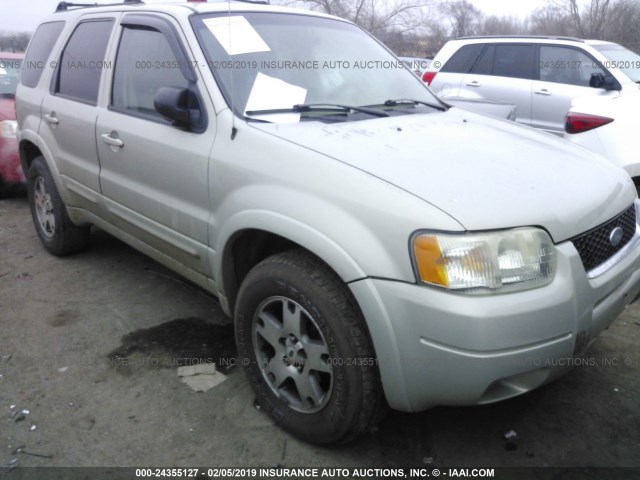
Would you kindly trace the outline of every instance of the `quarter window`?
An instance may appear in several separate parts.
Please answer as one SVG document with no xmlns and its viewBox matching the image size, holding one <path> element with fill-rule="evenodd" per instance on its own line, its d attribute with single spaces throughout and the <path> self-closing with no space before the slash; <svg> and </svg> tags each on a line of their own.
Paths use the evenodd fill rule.
<svg viewBox="0 0 640 480">
<path fill-rule="evenodd" d="M 441 72 L 456 73 L 469 73 L 483 49 L 485 45 L 481 44 L 470 44 L 463 47 L 454 54 L 441 70 Z"/>
<path fill-rule="evenodd" d="M 64 22 L 59 21 L 42 24 L 38 28 L 31 42 L 22 68 L 21 79 L 21 83 L 25 86 L 33 88 L 37 85 L 41 77 L 45 67 L 50 67 L 47 63 L 52 48 L 58 39 L 64 26 Z"/>
<path fill-rule="evenodd" d="M 158 89 L 162 87 L 169 87 L 188 88 L 190 82 L 182 75 L 180 67 L 181 63 L 175 56 L 170 45 L 165 36 L 161 32 L 147 28 L 134 28 L 126 27 L 123 31 L 116 62 L 113 83 L 111 104 L 114 109 L 127 112 L 160 118 L 164 118 L 154 109 L 154 98 Z"/>
<path fill-rule="evenodd" d="M 62 54 L 57 73 L 57 84 L 54 89 L 55 93 L 68 98 L 95 105 L 97 101 L 101 73 L 105 63 L 105 56 L 107 45 L 113 25 L 113 20 L 85 21 L 75 29 Z"/>
</svg>

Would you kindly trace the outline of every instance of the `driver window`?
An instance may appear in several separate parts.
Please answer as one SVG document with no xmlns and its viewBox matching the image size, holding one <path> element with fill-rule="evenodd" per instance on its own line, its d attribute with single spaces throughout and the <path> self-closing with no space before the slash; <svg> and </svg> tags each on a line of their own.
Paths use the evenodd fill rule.
<svg viewBox="0 0 640 480">
<path fill-rule="evenodd" d="M 599 66 L 596 61 L 584 53 L 576 49 L 556 46 L 540 46 L 540 80 L 542 81 L 567 84 L 588 87 L 592 73 L 605 73 Z"/>
<path fill-rule="evenodd" d="M 172 87 L 187 88 L 190 84 L 181 72 L 178 61 L 174 55 L 169 43 L 163 34 L 155 30 L 144 28 L 132 28 L 126 27 L 123 31 L 118 51 L 114 74 L 111 105 L 116 110 L 165 119 L 154 109 L 154 98 L 158 89 L 162 87 Z"/>
</svg>

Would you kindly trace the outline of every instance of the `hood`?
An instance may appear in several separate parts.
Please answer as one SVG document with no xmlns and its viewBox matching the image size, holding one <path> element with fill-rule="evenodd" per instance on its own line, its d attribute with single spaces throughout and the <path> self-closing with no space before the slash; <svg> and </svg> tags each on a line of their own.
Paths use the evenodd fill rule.
<svg viewBox="0 0 640 480">
<path fill-rule="evenodd" d="M 418 197 L 442 210 L 454 218 L 468 230 L 478 231 L 523 226 L 541 226 L 549 232 L 555 242 L 563 241 L 605 222 L 628 207 L 635 199 L 635 189 L 627 174 L 596 155 L 556 137 L 507 121 L 497 120 L 452 108 L 448 112 L 409 115 L 333 124 L 306 122 L 287 124 L 251 123 L 254 127 L 286 140 L 336 159 L 388 182 Z"/>
</svg>

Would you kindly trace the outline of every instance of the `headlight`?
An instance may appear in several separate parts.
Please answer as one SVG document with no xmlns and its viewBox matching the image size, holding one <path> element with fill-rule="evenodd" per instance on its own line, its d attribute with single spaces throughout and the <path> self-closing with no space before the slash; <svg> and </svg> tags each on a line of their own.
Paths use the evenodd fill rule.
<svg viewBox="0 0 640 480">
<path fill-rule="evenodd" d="M 7 120 L 0 122 L 0 137 L 5 138 L 16 138 L 17 128 L 17 121 L 13 120 Z"/>
<path fill-rule="evenodd" d="M 510 292 L 541 287 L 548 284 L 553 280 L 556 269 L 555 247 L 546 231 L 534 228 L 519 228 L 510 230 L 485 233 L 474 233 L 454 234 L 417 232 L 412 239 L 413 258 L 418 279 L 423 283 L 471 294 L 485 294 Z"/>
</svg>

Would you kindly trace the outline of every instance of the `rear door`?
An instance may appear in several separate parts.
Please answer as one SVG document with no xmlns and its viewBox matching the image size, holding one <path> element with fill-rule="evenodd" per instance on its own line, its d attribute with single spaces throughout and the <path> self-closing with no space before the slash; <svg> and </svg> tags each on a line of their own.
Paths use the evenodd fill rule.
<svg viewBox="0 0 640 480">
<path fill-rule="evenodd" d="M 430 66 L 429 70 L 437 72 L 430 85 L 431 90 L 437 95 L 443 98 L 461 96 L 460 89 L 464 75 L 470 72 L 484 48 L 484 44 L 469 44 L 463 46 L 454 53 L 448 61 L 438 70 L 438 61 L 434 61 Z"/>
<path fill-rule="evenodd" d="M 535 47 L 529 44 L 517 44 L 499 43 L 487 45 L 469 74 L 465 75 L 462 81 L 461 90 L 465 90 L 466 96 L 477 96 L 484 99 L 500 102 L 516 106 L 516 120 L 520 123 L 531 125 L 532 106 L 531 91 L 534 73 Z"/>
<path fill-rule="evenodd" d="M 100 110 L 96 127 L 96 139 L 101 165 L 100 183 L 112 223 L 158 251 L 178 261 L 193 271 L 210 276 L 207 252 L 209 208 L 208 159 L 215 137 L 215 114 L 189 55 L 177 24 L 171 18 L 156 14 L 128 14 L 123 16 L 118 33 L 120 39 L 115 58 L 113 73 L 109 83 L 107 107 Z M 208 119 L 203 130 L 197 132 L 176 126 L 154 109 L 154 97 L 161 87 L 186 88 L 197 102 L 201 114 Z"/>
<path fill-rule="evenodd" d="M 562 136 L 564 132 L 564 120 L 574 98 L 579 97 L 609 95 L 604 89 L 590 87 L 589 84 L 592 73 L 606 73 L 595 59 L 579 48 L 559 45 L 539 45 L 539 55 L 538 70 L 533 84 L 532 111 L 532 126 Z"/>
<path fill-rule="evenodd" d="M 95 128 L 97 113 L 97 104 L 103 71 L 108 70 L 105 60 L 108 45 L 118 14 L 105 13 L 85 16 L 75 27 L 60 55 L 51 65 L 56 67 L 50 87 L 50 94 L 45 96 L 42 105 L 42 119 L 39 134 L 53 155 L 69 196 L 68 203 L 73 206 L 79 206 L 95 211 L 97 207 L 97 195 L 100 191 L 99 182 L 100 166 L 96 149 Z"/>
</svg>

